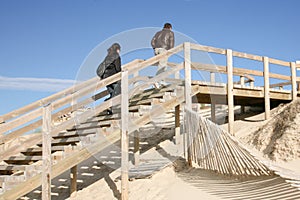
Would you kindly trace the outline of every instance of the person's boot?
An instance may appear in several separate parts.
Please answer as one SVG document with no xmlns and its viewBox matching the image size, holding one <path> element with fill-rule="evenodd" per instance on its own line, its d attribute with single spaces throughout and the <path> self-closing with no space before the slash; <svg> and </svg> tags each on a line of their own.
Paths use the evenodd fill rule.
<svg viewBox="0 0 300 200">
<path fill-rule="evenodd" d="M 108 115 L 112 115 L 113 113 L 111 109 L 107 109 L 107 113 Z"/>
</svg>

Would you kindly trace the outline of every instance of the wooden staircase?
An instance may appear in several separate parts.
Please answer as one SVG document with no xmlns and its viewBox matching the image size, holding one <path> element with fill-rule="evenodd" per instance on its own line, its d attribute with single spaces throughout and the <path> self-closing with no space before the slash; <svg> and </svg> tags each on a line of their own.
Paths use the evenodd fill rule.
<svg viewBox="0 0 300 200">
<path fill-rule="evenodd" d="M 297 85 L 300 81 L 295 69 L 300 67 L 294 63 L 222 49 L 194 44 L 184 43 L 164 53 L 145 60 L 135 60 L 123 66 L 121 72 L 103 80 L 96 77 L 77 84 L 72 87 L 4 115 L 0 116 L 0 199 L 16 199 L 28 193 L 42 184 L 42 173 L 50 169 L 45 167 L 45 160 L 51 160 L 51 179 L 56 177 L 109 146 L 120 140 L 123 108 L 121 104 L 125 101 L 120 95 L 107 101 L 102 100 L 107 94 L 105 86 L 117 81 L 126 82 L 131 87 L 122 92 L 122 96 L 129 95 L 128 102 L 128 134 L 132 133 L 140 129 L 152 127 L 154 123 L 162 128 L 171 128 L 176 129 L 180 124 L 178 109 L 183 102 L 187 108 L 191 109 L 193 96 L 201 103 L 210 103 L 214 109 L 215 104 L 228 104 L 228 111 L 229 131 L 233 130 L 234 112 L 233 107 L 235 103 L 243 106 L 258 102 L 265 105 L 266 112 L 270 110 L 270 100 L 286 101 L 296 100 L 300 94 L 297 90 Z M 184 52 L 183 63 L 168 63 L 171 69 L 154 77 L 143 76 L 139 75 L 142 70 L 157 63 L 160 59 L 174 55 Z M 226 56 L 228 62 L 225 66 L 191 62 L 191 50 L 202 51 L 209 53 L 214 53 Z M 265 71 L 258 71 L 233 67 L 232 57 L 236 57 L 263 62 Z M 270 89 L 269 78 L 284 80 L 291 84 L 291 90 L 287 91 Z M 271 73 L 266 73 L 269 63 L 291 68 L 291 76 Z M 191 70 L 203 71 L 211 73 L 211 80 L 207 82 L 192 79 Z M 50 135 L 51 143 L 51 148 L 49 156 L 43 156 L 46 140 L 44 135 Z M 222 73 L 227 75 L 228 83 L 216 83 L 215 73 Z M 264 77 L 264 87 L 255 87 L 253 76 Z M 154 90 L 152 85 L 161 80 L 167 80 L 168 86 Z M 233 75 L 241 78 L 239 82 L 233 82 Z M 107 108 L 112 108 L 113 115 L 107 115 Z M 224 97 L 225 101 L 216 101 L 213 97 L 219 98 Z M 180 79 L 180 72 L 184 68 L 184 78 Z M 285 85 L 286 83 L 277 83 L 276 87 Z M 244 84 L 249 83 L 249 87 Z M 91 108 L 91 104 L 95 105 Z M 266 119 L 270 116 L 266 115 Z"/>
<path fill-rule="evenodd" d="M 120 139 L 119 131 L 120 127 L 120 106 L 117 105 L 112 108 L 113 114 L 108 116 L 106 111 L 103 111 L 94 116 L 87 119 L 81 123 L 73 126 L 52 136 L 51 145 L 51 149 L 52 167 L 61 162 L 67 162 L 66 159 L 73 155 L 96 144 L 99 140 L 100 135 L 104 135 L 108 136 L 115 135 L 115 141 Z M 24 191 L 22 195 L 26 194 L 26 192 L 30 192 L 35 187 L 29 184 L 35 176 L 39 176 L 42 172 L 42 164 L 43 160 L 42 153 L 42 143 L 40 142 L 16 155 L 11 156 L 4 160 L 0 166 L 0 178 L 2 198 L 7 199 L 14 197 L 21 196 L 16 194 L 17 188 L 21 187 Z M 131 120 L 137 120 L 144 116 L 149 115 L 155 106 L 163 106 L 163 104 L 172 101 L 177 98 L 178 86 L 176 90 L 171 84 L 158 90 L 156 89 L 146 89 L 143 93 L 135 95 L 129 100 L 129 116 Z M 166 120 L 174 120 L 174 109 L 169 110 L 165 110 L 171 113 Z M 70 163 L 68 168 L 62 169 L 61 173 L 74 165 Z M 149 124 L 145 120 L 144 124 L 148 127 L 153 125 Z M 105 143 L 113 142 L 108 139 L 108 141 L 101 141 Z M 93 154 L 93 152 L 84 158 L 86 159 Z M 99 148 L 95 151 L 99 151 L 105 147 Z M 150 115 L 154 116 L 155 112 Z M 142 129 L 142 125 L 138 127 Z M 23 189 L 24 185 L 27 189 Z M 164 128 L 163 123 L 161 128 Z M 177 105 L 178 103 L 173 104 Z"/>
</svg>

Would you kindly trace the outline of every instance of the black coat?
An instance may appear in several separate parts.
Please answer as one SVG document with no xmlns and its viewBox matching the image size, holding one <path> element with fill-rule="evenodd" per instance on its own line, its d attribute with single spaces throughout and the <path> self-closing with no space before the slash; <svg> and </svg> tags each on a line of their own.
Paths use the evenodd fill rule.
<svg viewBox="0 0 300 200">
<path fill-rule="evenodd" d="M 105 71 L 102 77 L 102 78 L 106 78 L 115 74 L 121 71 L 121 59 L 118 53 L 113 53 L 115 54 L 108 54 L 105 59 L 106 67 Z"/>
</svg>

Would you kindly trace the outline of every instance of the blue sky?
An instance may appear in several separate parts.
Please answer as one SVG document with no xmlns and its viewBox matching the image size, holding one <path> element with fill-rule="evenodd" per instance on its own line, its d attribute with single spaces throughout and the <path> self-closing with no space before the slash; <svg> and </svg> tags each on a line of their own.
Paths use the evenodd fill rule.
<svg viewBox="0 0 300 200">
<path fill-rule="evenodd" d="M 85 59 L 96 46 L 110 37 L 121 32 L 137 28 L 150 27 L 160 27 L 166 22 L 172 22 L 174 30 L 187 35 L 201 44 L 223 48 L 228 48 L 238 51 L 267 56 L 288 61 L 300 60 L 300 28 L 299 24 L 300 16 L 300 1 L 296 0 L 177 0 L 59 0 L 44 1 L 33 0 L 0 0 L 0 96 L 1 102 L 0 115 L 47 96 L 64 87 L 72 85 L 72 80 L 75 80 L 79 69 Z"/>
</svg>

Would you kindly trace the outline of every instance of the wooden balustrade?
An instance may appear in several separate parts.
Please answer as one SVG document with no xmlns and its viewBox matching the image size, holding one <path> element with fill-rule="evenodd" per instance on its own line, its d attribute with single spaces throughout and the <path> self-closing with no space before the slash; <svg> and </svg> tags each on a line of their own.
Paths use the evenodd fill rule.
<svg viewBox="0 0 300 200">
<path fill-rule="evenodd" d="M 77 122 L 82 122 L 96 113 L 104 110 L 114 105 L 121 104 L 122 144 L 122 184 L 122 199 L 126 199 L 128 195 L 128 134 L 133 131 L 128 126 L 128 100 L 135 90 L 128 92 L 128 85 L 138 81 L 143 81 L 142 84 L 135 85 L 135 89 L 145 89 L 155 82 L 164 79 L 175 73 L 175 78 L 179 79 L 179 71 L 184 69 L 185 75 L 184 81 L 185 91 L 184 95 L 180 96 L 180 100 L 165 104 L 171 108 L 175 107 L 176 113 L 175 123 L 176 127 L 176 143 L 180 134 L 179 116 L 181 99 L 185 100 L 186 108 L 191 109 L 192 101 L 192 97 L 195 93 L 192 88 L 192 75 L 191 70 L 201 70 L 210 72 L 210 80 L 214 85 L 216 73 L 227 74 L 227 85 L 226 89 L 228 109 L 228 129 L 231 134 L 234 134 L 234 102 L 235 88 L 233 80 L 234 75 L 240 77 L 240 85 L 244 88 L 245 84 L 249 83 L 251 88 L 254 88 L 254 76 L 264 77 L 264 87 L 263 91 L 265 103 L 266 119 L 270 118 L 270 88 L 288 85 L 292 85 L 291 96 L 291 100 L 295 100 L 298 95 L 297 86 L 300 82 L 300 77 L 297 77 L 296 70 L 300 68 L 300 65 L 293 62 L 288 62 L 262 56 L 260 56 L 224 49 L 194 44 L 186 42 L 164 53 L 145 60 L 135 60 L 123 66 L 122 67 L 122 72 L 102 80 L 97 77 L 87 80 L 67 89 L 1 116 L 0 117 L 0 144 L 6 143 L 22 135 L 39 127 L 42 127 L 43 137 L 40 134 L 32 138 L 21 147 L 13 147 L 2 152 L 0 157 L 3 159 L 15 154 L 25 148 L 34 145 L 38 141 L 43 140 L 43 151 L 45 158 L 44 165 L 43 188 L 45 188 L 45 198 L 49 197 L 50 187 L 49 177 L 51 177 L 49 169 L 51 150 L 51 141 L 49 151 L 49 141 L 52 136 L 66 129 L 71 127 L 75 124 L 74 120 L 65 121 L 57 125 L 53 125 L 53 120 L 64 114 L 76 111 L 77 108 L 83 107 L 106 96 L 107 92 L 103 90 L 105 86 L 116 81 L 122 80 L 122 94 L 95 107 L 94 111 L 88 110 L 77 116 Z M 182 51 L 184 55 L 184 64 L 168 63 L 172 69 L 157 76 L 153 77 L 139 77 L 139 71 L 156 63 L 162 58 L 169 57 Z M 191 50 L 196 50 L 211 53 L 224 55 L 227 58 L 225 66 L 191 62 Z M 233 63 L 235 57 L 258 61 L 263 63 L 264 67 L 264 71 L 253 70 L 234 67 Z M 290 67 L 291 75 L 270 73 L 270 64 L 274 64 L 286 67 Z M 143 124 L 151 120 L 149 115 L 137 119 L 136 124 Z M 53 171 L 53 177 L 66 170 L 56 165 Z M 270 78 L 280 79 L 287 82 L 275 84 L 270 84 Z M 73 160 L 65 166 L 70 168 L 75 166 L 77 161 Z M 163 110 L 153 110 L 151 114 L 155 113 L 159 114 Z M 86 152 L 82 151 L 82 159 L 87 158 Z M 74 191 L 76 186 L 73 179 L 73 185 L 70 191 Z M 216 101 L 211 100 L 213 106 L 213 110 L 215 110 Z M 116 140 L 119 138 L 116 133 L 111 139 Z M 129 75 L 134 74 L 132 79 L 128 80 Z M 212 113 L 213 118 L 215 121 L 215 113 Z M 76 173 L 75 168 L 73 168 L 72 173 Z M 39 184 L 36 179 L 34 184 Z M 190 154 L 188 147 L 186 152 Z M 95 153 L 98 149 L 95 146 Z"/>
</svg>

